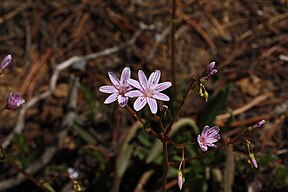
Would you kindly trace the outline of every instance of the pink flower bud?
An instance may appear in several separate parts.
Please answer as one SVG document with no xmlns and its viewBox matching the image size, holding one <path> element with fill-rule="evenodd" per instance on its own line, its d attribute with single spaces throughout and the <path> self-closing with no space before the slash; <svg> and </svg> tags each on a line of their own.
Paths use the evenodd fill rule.
<svg viewBox="0 0 288 192">
<path fill-rule="evenodd" d="M 185 178 L 183 176 L 182 170 L 181 172 L 179 169 L 178 174 L 178 185 L 180 190 L 182 190 L 183 183 L 185 182 Z"/>
<path fill-rule="evenodd" d="M 258 122 L 252 126 L 253 129 L 262 127 L 265 123 L 265 120 L 262 120 Z"/>
<path fill-rule="evenodd" d="M 255 168 L 258 168 L 258 166 L 257 162 L 253 153 L 250 153 L 249 156 L 251 165 Z"/>
<path fill-rule="evenodd" d="M 204 74 L 205 75 L 207 75 L 203 78 L 207 79 L 212 76 L 214 76 L 218 71 L 215 67 L 216 62 L 215 64 L 215 62 L 211 62 L 206 68 Z"/>
<path fill-rule="evenodd" d="M 7 101 L 6 108 L 7 109 L 9 110 L 18 108 L 19 107 L 26 102 L 25 101 L 21 96 L 20 93 L 10 93 L 10 94 Z"/>
<path fill-rule="evenodd" d="M 8 66 L 11 62 L 12 60 L 12 56 L 11 55 L 7 55 L 2 61 L 0 66 L 0 70 L 2 70 Z"/>
</svg>

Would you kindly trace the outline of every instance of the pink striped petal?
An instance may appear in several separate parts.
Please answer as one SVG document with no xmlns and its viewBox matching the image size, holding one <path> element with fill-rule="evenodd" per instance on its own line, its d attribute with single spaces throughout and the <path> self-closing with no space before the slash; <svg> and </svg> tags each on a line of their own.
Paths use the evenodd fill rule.
<svg viewBox="0 0 288 192">
<path fill-rule="evenodd" d="M 150 109 L 153 114 L 156 114 L 157 112 L 157 103 L 155 99 L 151 98 L 147 98 L 148 104 Z"/>
<path fill-rule="evenodd" d="M 170 87 L 172 84 L 171 82 L 165 82 L 161 83 L 157 85 L 153 88 L 154 91 L 159 92 L 160 92 Z"/>
<path fill-rule="evenodd" d="M 120 95 L 118 97 L 118 102 L 121 107 L 125 107 L 125 106 L 128 102 L 128 98 L 126 97 L 124 97 Z"/>
<path fill-rule="evenodd" d="M 119 88 L 120 84 L 120 82 L 116 75 L 114 73 L 110 72 L 108 72 L 109 77 L 112 83 L 115 87 Z"/>
<path fill-rule="evenodd" d="M 131 74 L 130 68 L 129 67 L 125 67 L 122 72 L 120 80 L 121 84 L 124 85 L 126 84 L 128 79 L 130 78 Z"/>
<path fill-rule="evenodd" d="M 113 93 L 120 92 L 113 86 L 102 86 L 99 88 L 99 92 L 100 91 L 104 93 Z"/>
<path fill-rule="evenodd" d="M 137 81 L 133 79 L 128 79 L 127 82 L 132 86 L 140 90 L 143 90 L 138 81 Z"/>
<path fill-rule="evenodd" d="M 156 93 L 153 94 L 153 98 L 163 101 L 168 101 L 171 99 L 165 94 L 156 92 Z"/>
<path fill-rule="evenodd" d="M 201 135 L 205 137 L 207 136 L 207 132 L 209 131 L 209 126 L 207 124 L 203 129 Z"/>
<path fill-rule="evenodd" d="M 152 88 L 159 83 L 160 78 L 161 74 L 161 71 L 159 70 L 155 70 L 150 76 L 148 80 L 149 87 Z"/>
<path fill-rule="evenodd" d="M 137 111 L 141 110 L 147 103 L 147 99 L 144 97 L 138 97 L 134 103 L 134 109 Z"/>
<path fill-rule="evenodd" d="M 144 96 L 144 95 L 141 91 L 137 90 L 132 90 L 134 91 L 130 91 L 125 94 L 125 96 L 133 98 L 136 97 Z"/>
<path fill-rule="evenodd" d="M 118 93 L 114 93 L 112 94 L 108 97 L 106 99 L 104 102 L 104 104 L 109 104 L 117 100 L 117 98 L 119 94 Z"/>
<path fill-rule="evenodd" d="M 139 82 L 143 89 L 145 90 L 147 87 L 147 80 L 146 76 L 142 70 L 139 70 L 138 73 Z"/>
</svg>

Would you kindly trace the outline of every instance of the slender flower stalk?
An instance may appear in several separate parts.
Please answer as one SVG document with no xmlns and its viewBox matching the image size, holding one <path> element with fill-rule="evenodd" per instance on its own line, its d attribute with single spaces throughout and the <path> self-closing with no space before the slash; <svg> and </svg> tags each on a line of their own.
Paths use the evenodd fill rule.
<svg viewBox="0 0 288 192">
<path fill-rule="evenodd" d="M 125 107 L 128 102 L 128 98 L 129 97 L 125 96 L 126 92 L 132 89 L 132 87 L 128 84 L 127 80 L 130 78 L 131 74 L 130 68 L 129 67 L 125 67 L 122 72 L 120 80 L 117 77 L 114 73 L 110 72 L 108 72 L 108 75 L 112 84 L 112 85 L 101 86 L 99 89 L 101 92 L 106 93 L 110 93 L 111 95 L 105 99 L 104 104 L 108 104 L 112 103 L 117 100 L 118 100 L 118 102 L 121 107 Z"/>
<path fill-rule="evenodd" d="M 7 100 L 6 109 L 10 110 L 15 109 L 19 107 L 26 102 L 25 101 L 23 98 L 22 98 L 20 93 L 16 93 L 12 92 L 13 93 L 10 93 L 8 98 Z"/>
<path fill-rule="evenodd" d="M 197 140 L 200 147 L 202 151 L 206 152 L 208 148 L 209 147 L 207 146 L 216 148 L 217 147 L 214 143 L 220 140 L 220 136 L 219 132 L 220 130 L 218 126 L 214 126 L 210 128 L 208 127 L 210 126 L 206 125 L 203 130 L 201 134 L 202 135 L 198 135 Z"/>
<path fill-rule="evenodd" d="M 139 90 L 133 90 L 126 93 L 125 96 L 132 97 L 130 98 L 139 97 L 135 100 L 134 105 L 134 109 L 137 111 L 141 110 L 144 106 L 148 103 L 150 109 L 153 114 L 156 114 L 158 109 L 156 99 L 164 101 L 169 101 L 170 99 L 168 96 L 160 92 L 168 88 L 172 85 L 171 82 L 167 82 L 159 83 L 160 77 L 161 77 L 161 73 L 159 70 L 155 70 L 150 76 L 148 80 L 147 80 L 146 76 L 142 70 L 138 70 L 138 76 L 139 82 L 133 79 L 128 79 L 128 83 L 132 86 Z"/>
</svg>

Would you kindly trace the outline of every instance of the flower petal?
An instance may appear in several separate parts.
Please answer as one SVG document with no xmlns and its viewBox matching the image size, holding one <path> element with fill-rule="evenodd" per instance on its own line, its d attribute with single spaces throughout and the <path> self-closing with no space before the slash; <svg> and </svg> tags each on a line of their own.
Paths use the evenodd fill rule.
<svg viewBox="0 0 288 192">
<path fill-rule="evenodd" d="M 134 109 L 137 111 L 141 110 L 147 103 L 147 99 L 144 97 L 138 97 L 134 103 Z"/>
<path fill-rule="evenodd" d="M 157 112 L 157 103 L 155 99 L 151 98 L 147 98 L 147 101 L 150 109 L 153 114 L 156 114 Z"/>
<path fill-rule="evenodd" d="M 154 93 L 152 97 L 159 100 L 164 101 L 169 101 L 170 99 L 166 94 L 155 92 L 157 93 Z"/>
<path fill-rule="evenodd" d="M 125 94 L 125 96 L 133 98 L 136 97 L 144 96 L 144 95 L 141 91 L 137 90 L 132 90 L 134 91 L 130 91 Z"/>
<path fill-rule="evenodd" d="M 150 76 L 148 80 L 149 87 L 152 89 L 152 87 L 153 89 L 155 85 L 156 86 L 159 82 L 161 74 L 161 71 L 159 70 L 155 70 Z"/>
<path fill-rule="evenodd" d="M 118 98 L 118 102 L 121 107 L 125 107 L 125 106 L 128 102 L 128 98 L 126 97 L 121 96 L 123 95 L 119 95 Z"/>
<path fill-rule="evenodd" d="M 220 130 L 218 126 L 216 126 L 209 128 L 209 130 L 207 132 L 207 137 L 213 137 L 217 135 L 220 135 L 218 134 Z"/>
<path fill-rule="evenodd" d="M 170 87 L 172 84 L 171 82 L 165 82 L 161 83 L 157 85 L 153 88 L 154 91 L 159 92 L 160 92 Z"/>
<path fill-rule="evenodd" d="M 133 79 L 128 79 L 127 82 L 132 86 L 140 90 L 143 90 L 142 87 L 141 87 L 139 82 Z"/>
<path fill-rule="evenodd" d="M 120 80 L 121 85 L 123 85 L 127 84 L 127 80 L 130 78 L 131 74 L 130 68 L 129 67 L 125 67 L 122 72 Z"/>
<path fill-rule="evenodd" d="M 99 92 L 100 91 L 104 93 L 113 93 L 120 92 L 113 86 L 102 86 L 99 88 Z"/>
<path fill-rule="evenodd" d="M 139 82 L 143 89 L 146 90 L 147 86 L 147 80 L 146 76 L 142 70 L 139 70 L 138 73 Z"/>
<path fill-rule="evenodd" d="M 120 93 L 115 93 L 111 94 L 109 97 L 108 96 L 104 102 L 104 104 L 109 104 L 117 100 L 117 98 L 119 94 Z"/>
<path fill-rule="evenodd" d="M 116 75 L 112 72 L 108 72 L 108 75 L 112 83 L 115 87 L 119 88 L 120 84 L 120 82 Z"/>
<path fill-rule="evenodd" d="M 207 124 L 203 129 L 201 135 L 201 136 L 206 137 L 207 137 L 207 132 L 209 131 L 209 127 Z"/>
</svg>

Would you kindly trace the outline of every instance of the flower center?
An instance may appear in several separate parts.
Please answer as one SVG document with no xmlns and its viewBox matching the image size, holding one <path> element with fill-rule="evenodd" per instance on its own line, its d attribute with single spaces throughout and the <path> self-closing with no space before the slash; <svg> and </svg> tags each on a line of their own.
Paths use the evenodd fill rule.
<svg viewBox="0 0 288 192">
<path fill-rule="evenodd" d="M 151 98 L 153 96 L 153 92 L 149 89 L 147 89 L 145 93 L 145 97 Z"/>
<path fill-rule="evenodd" d="M 119 94 L 124 97 L 126 92 L 127 92 L 128 88 L 129 87 L 121 86 L 119 88 Z"/>
</svg>

